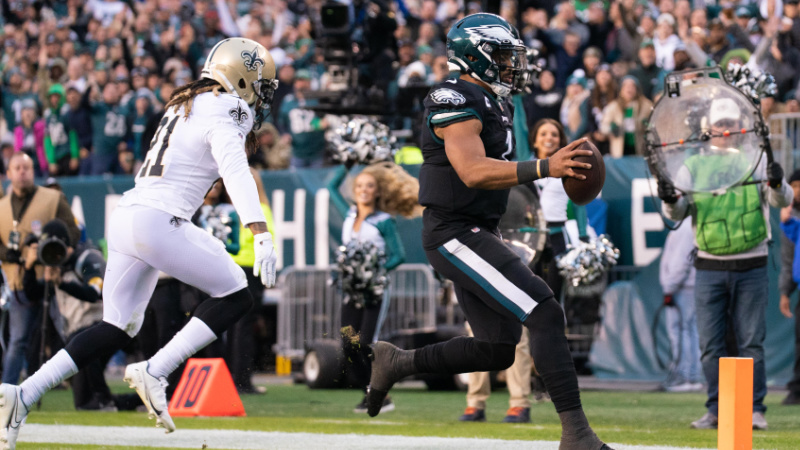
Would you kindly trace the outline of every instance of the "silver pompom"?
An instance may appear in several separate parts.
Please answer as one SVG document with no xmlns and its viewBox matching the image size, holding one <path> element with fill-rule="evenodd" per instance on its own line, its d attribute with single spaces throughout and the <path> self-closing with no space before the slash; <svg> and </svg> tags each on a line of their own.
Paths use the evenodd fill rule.
<svg viewBox="0 0 800 450">
<path fill-rule="evenodd" d="M 200 227 L 216 238 L 223 242 L 227 242 L 232 230 L 232 221 L 228 211 L 231 209 L 230 205 L 219 206 L 215 207 L 210 205 L 203 205 L 201 209 L 199 220 Z"/>
<path fill-rule="evenodd" d="M 362 116 L 342 116 L 331 121 L 339 123 L 326 132 L 327 147 L 334 161 L 341 163 L 351 163 L 370 164 L 393 159 L 395 151 L 396 137 L 391 134 L 389 127 L 370 117 Z"/>
<path fill-rule="evenodd" d="M 612 266 L 616 265 L 619 258 L 620 252 L 606 235 L 601 235 L 587 243 L 581 241 L 574 245 L 568 245 L 566 252 L 557 257 L 557 266 L 561 275 L 574 287 L 590 285 L 598 281 Z"/>
<path fill-rule="evenodd" d="M 340 246 L 336 257 L 336 261 L 339 271 L 337 282 L 343 294 L 343 300 L 345 304 L 353 303 L 358 308 L 375 305 L 381 301 L 389 281 L 385 267 L 386 257 L 384 252 L 372 242 L 360 242 L 352 239 L 346 246 Z"/>
<path fill-rule="evenodd" d="M 765 72 L 737 64 L 730 64 L 725 75 L 728 82 L 742 92 L 756 103 L 759 103 L 761 98 L 777 95 L 778 90 L 777 85 L 773 76 Z"/>
</svg>

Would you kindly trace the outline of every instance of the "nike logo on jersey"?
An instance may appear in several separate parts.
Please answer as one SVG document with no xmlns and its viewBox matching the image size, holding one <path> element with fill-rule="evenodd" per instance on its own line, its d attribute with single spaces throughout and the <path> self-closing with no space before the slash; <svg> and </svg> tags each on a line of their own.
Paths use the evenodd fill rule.
<svg viewBox="0 0 800 450">
<path fill-rule="evenodd" d="M 246 51 L 242 51 L 241 56 L 244 60 L 245 68 L 249 71 L 258 70 L 259 66 L 264 67 L 265 63 L 263 59 L 258 56 L 258 49 L 256 46 L 251 52 Z"/>
<path fill-rule="evenodd" d="M 432 99 L 436 103 L 441 104 L 450 103 L 454 105 L 460 105 L 465 103 L 466 101 L 465 97 L 461 94 L 451 89 L 441 88 L 436 90 L 430 94 Z"/>
<path fill-rule="evenodd" d="M 457 79 L 453 78 L 449 78 L 451 79 L 448 79 L 444 82 L 455 84 L 457 84 Z"/>
<path fill-rule="evenodd" d="M 229 110 L 229 114 L 237 124 L 241 126 L 248 118 L 248 112 L 243 109 L 239 103 L 236 108 Z"/>
</svg>

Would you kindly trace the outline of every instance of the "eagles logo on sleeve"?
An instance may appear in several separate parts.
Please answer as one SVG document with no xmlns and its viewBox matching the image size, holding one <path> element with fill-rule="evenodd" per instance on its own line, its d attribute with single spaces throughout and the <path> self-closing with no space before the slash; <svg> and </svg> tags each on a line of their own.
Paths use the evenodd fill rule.
<svg viewBox="0 0 800 450">
<path fill-rule="evenodd" d="M 244 66 L 248 71 L 257 70 L 259 66 L 264 67 L 265 63 L 264 59 L 260 58 L 258 55 L 258 49 L 256 46 L 251 52 L 246 51 L 242 51 L 241 55 L 244 60 Z"/>
<path fill-rule="evenodd" d="M 435 103 L 442 104 L 449 103 L 455 105 L 460 105 L 465 103 L 466 101 L 465 97 L 460 93 L 454 90 L 445 88 L 441 88 L 434 91 L 430 94 L 432 99 Z"/>
<path fill-rule="evenodd" d="M 248 118 L 248 112 L 243 109 L 239 103 L 236 108 L 229 110 L 229 114 L 237 124 L 241 126 Z"/>
</svg>

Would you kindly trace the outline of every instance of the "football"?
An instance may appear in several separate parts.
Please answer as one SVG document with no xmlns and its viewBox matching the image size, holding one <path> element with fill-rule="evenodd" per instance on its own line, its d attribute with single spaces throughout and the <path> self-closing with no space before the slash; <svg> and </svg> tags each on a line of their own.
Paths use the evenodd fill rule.
<svg viewBox="0 0 800 450">
<path fill-rule="evenodd" d="M 586 176 L 586 180 L 581 180 L 571 177 L 566 177 L 562 178 L 563 187 L 571 200 L 578 205 L 585 205 L 595 199 L 600 192 L 604 184 L 606 172 L 603 159 L 599 151 L 595 145 L 587 140 L 576 147 L 576 149 L 583 150 L 591 150 L 594 154 L 590 156 L 577 156 L 572 160 L 588 163 L 592 165 L 591 169 L 574 168 L 575 172 Z"/>
</svg>

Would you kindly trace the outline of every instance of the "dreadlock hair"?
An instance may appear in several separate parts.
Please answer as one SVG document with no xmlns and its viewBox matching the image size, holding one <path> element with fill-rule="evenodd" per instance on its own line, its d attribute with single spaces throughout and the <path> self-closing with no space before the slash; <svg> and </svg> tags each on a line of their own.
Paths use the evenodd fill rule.
<svg viewBox="0 0 800 450">
<path fill-rule="evenodd" d="M 174 91 L 168 103 L 166 104 L 165 109 L 174 108 L 176 112 L 183 106 L 184 108 L 184 118 L 188 120 L 193 104 L 193 100 L 197 95 L 208 92 L 213 92 L 215 96 L 219 96 L 222 91 L 222 86 L 215 80 L 207 78 L 201 78 L 201 79 L 190 82 Z M 248 155 L 255 153 L 257 146 L 257 140 L 254 132 L 251 130 L 247 135 L 245 144 L 245 148 Z"/>
</svg>

